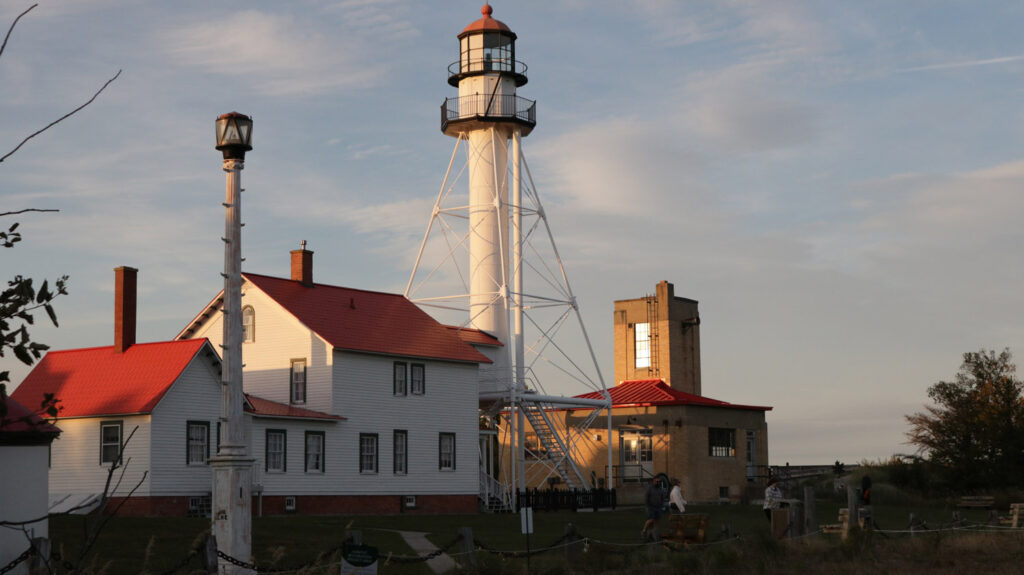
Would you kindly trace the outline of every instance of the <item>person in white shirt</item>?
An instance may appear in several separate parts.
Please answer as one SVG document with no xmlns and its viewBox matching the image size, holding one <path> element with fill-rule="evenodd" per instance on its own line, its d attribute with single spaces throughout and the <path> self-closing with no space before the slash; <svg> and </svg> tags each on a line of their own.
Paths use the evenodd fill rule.
<svg viewBox="0 0 1024 575">
<path fill-rule="evenodd" d="M 671 507 L 673 507 L 673 512 L 681 514 L 685 511 L 685 506 L 686 502 L 683 498 L 679 478 L 672 478 L 671 481 L 672 487 L 669 497 Z"/>
</svg>

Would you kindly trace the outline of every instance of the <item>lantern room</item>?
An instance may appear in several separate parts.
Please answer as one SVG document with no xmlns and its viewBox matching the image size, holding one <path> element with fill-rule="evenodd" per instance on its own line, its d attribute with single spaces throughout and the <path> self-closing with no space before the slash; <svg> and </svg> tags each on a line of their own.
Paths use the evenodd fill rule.
<svg viewBox="0 0 1024 575">
<path fill-rule="evenodd" d="M 515 46 L 516 34 L 512 32 L 506 24 L 491 17 L 493 9 L 488 3 L 480 9 L 483 17 L 467 26 L 458 36 L 460 47 L 460 59 L 449 67 L 449 85 L 458 86 L 461 80 L 470 76 L 496 72 L 512 77 L 516 86 L 522 86 L 528 81 L 525 75 L 526 65 L 515 60 Z"/>
</svg>

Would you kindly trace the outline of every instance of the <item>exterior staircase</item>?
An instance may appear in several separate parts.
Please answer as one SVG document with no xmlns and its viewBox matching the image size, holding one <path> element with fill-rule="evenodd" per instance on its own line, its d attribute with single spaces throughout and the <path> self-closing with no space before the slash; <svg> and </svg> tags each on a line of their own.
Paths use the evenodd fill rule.
<svg viewBox="0 0 1024 575">
<path fill-rule="evenodd" d="M 543 406 L 535 402 L 524 401 L 521 403 L 523 412 L 537 436 L 540 445 L 543 449 L 550 464 L 558 474 L 564 484 L 570 489 L 582 489 L 587 487 L 586 481 L 569 454 L 569 450 L 563 437 L 556 432 L 548 415 Z"/>
</svg>

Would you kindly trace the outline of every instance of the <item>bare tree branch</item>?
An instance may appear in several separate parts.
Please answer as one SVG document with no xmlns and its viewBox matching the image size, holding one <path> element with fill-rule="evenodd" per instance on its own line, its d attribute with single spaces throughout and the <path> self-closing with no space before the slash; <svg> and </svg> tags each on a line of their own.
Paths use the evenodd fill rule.
<svg viewBox="0 0 1024 575">
<path fill-rule="evenodd" d="M 38 3 L 34 4 L 17 16 L 11 25 L 6 35 L 3 43 L 0 47 L 0 54 L 1 56 L 7 44 L 9 38 L 14 28 L 20 19 L 26 14 L 33 9 L 38 6 Z"/>
<path fill-rule="evenodd" d="M 59 209 L 46 209 L 30 208 L 19 210 L 16 211 L 6 212 L 0 213 L 0 217 L 20 214 L 28 212 L 59 212 Z"/>
<path fill-rule="evenodd" d="M 118 72 L 103 85 L 88 101 L 58 119 L 53 121 L 41 129 L 31 134 L 24 139 L 12 150 L 0 158 L 0 163 L 20 149 L 27 141 L 40 134 L 69 117 L 73 115 L 93 102 L 100 93 L 102 93 L 107 86 L 119 77 L 123 70 L 118 70 Z"/>
</svg>

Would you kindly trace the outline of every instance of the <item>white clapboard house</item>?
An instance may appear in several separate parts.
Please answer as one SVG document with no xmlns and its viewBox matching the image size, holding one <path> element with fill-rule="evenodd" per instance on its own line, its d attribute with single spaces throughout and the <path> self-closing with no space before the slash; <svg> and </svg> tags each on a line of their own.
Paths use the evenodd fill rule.
<svg viewBox="0 0 1024 575">
<path fill-rule="evenodd" d="M 64 433 L 51 445 L 49 479 L 51 511 L 88 510 L 106 490 L 110 509 L 117 508 L 120 515 L 180 515 L 209 513 L 212 474 L 206 460 L 215 453 L 219 430 L 221 392 L 220 357 L 206 339 L 135 343 L 136 269 L 124 267 L 115 270 L 115 345 L 48 352 L 13 393 L 13 399 L 33 405 L 46 393 L 53 393 L 60 401 L 59 425 Z M 322 434 L 342 418 L 249 396 L 245 407 L 247 427 L 254 429 L 266 427 L 287 430 L 300 437 L 305 432 Z M 123 446 L 122 467 L 109 473 Z"/>
<path fill-rule="evenodd" d="M 260 460 L 254 478 L 264 513 L 295 510 L 299 513 L 472 513 L 478 510 L 479 481 L 478 444 L 478 381 L 480 364 L 492 363 L 477 347 L 490 351 L 500 344 L 490 336 L 471 330 L 460 330 L 439 323 L 401 295 L 320 284 L 312 282 L 312 252 L 304 249 L 292 251 L 290 278 L 243 273 L 243 384 L 246 392 L 294 409 L 310 410 L 343 418 L 314 432 L 300 424 L 260 425 L 255 419 L 251 431 L 252 454 Z M 180 340 L 207 338 L 217 350 L 223 335 L 222 294 L 214 298 L 178 336 Z"/>
</svg>

